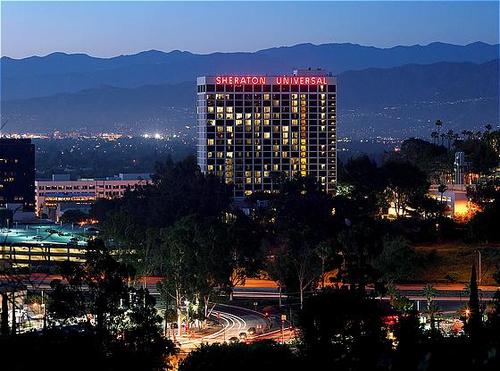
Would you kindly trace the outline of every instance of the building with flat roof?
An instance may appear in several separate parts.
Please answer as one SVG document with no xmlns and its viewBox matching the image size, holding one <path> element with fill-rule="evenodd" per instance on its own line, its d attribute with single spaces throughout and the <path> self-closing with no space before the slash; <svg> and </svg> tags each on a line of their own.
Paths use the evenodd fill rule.
<svg viewBox="0 0 500 371">
<path fill-rule="evenodd" d="M 35 149 L 30 139 L 20 139 L 0 138 L 0 207 L 5 207 L 9 204 L 17 204 L 22 211 L 27 212 L 34 211 L 35 207 Z"/>
<path fill-rule="evenodd" d="M 31 266 L 40 264 L 55 263 L 66 261 L 71 261 L 80 262 L 84 261 L 87 248 L 88 239 L 92 237 L 92 232 L 87 228 L 76 226 L 49 224 L 32 224 L 26 225 L 20 224 L 16 224 L 9 228 L 0 228 L 0 264 L 7 263 L 17 266 Z"/>
<path fill-rule="evenodd" d="M 39 216 L 46 214 L 50 219 L 58 220 L 66 210 L 70 210 L 79 209 L 86 212 L 97 199 L 110 199 L 123 197 L 124 193 L 128 190 L 135 190 L 137 187 L 145 185 L 151 182 L 151 177 L 148 172 L 147 174 L 120 174 L 114 177 L 102 179 L 86 179 L 70 180 L 55 174 L 51 180 L 38 180 L 35 182 L 36 202 L 36 211 Z"/>
<path fill-rule="evenodd" d="M 234 196 L 238 198 L 257 192 L 269 193 L 277 191 L 281 177 L 292 178 L 296 176 L 314 176 L 327 192 L 333 192 L 337 181 L 336 152 L 336 78 L 320 70 L 296 70 L 292 76 L 213 76 L 197 77 L 197 128 L 198 132 L 197 155 L 198 164 L 203 172 L 218 175 L 234 187 Z"/>
</svg>

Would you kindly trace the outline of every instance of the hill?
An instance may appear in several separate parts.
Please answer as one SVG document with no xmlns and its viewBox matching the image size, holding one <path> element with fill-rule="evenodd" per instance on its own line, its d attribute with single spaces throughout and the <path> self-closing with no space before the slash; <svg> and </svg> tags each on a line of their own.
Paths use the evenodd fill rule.
<svg viewBox="0 0 500 371">
<path fill-rule="evenodd" d="M 463 46 L 436 42 L 428 45 L 398 46 L 390 48 L 379 48 L 346 43 L 342 44 L 325 44 L 319 45 L 305 44 L 261 50 L 253 53 L 226 53 L 196 54 L 181 51 L 163 52 L 154 50 L 110 58 L 98 58 L 82 54 L 72 54 L 56 53 L 41 57 L 36 56 L 20 59 L 2 57 L 0 61 L 2 78 L 1 95 L 2 100 L 22 99 L 52 95 L 60 93 L 74 93 L 86 89 L 97 88 L 104 85 L 125 88 L 132 88 L 145 85 L 176 84 L 188 81 L 194 81 L 197 75 L 224 74 L 288 74 L 295 68 L 319 67 L 336 74 L 351 70 L 359 70 L 371 68 L 390 68 L 410 64 L 430 64 L 438 62 L 463 62 L 482 63 L 499 58 L 499 45 L 491 45 L 479 42 Z"/>
<path fill-rule="evenodd" d="M 436 118 L 444 121 L 447 129 L 461 130 L 483 127 L 486 122 L 498 126 L 499 110 L 499 59 L 485 63 L 455 63 L 443 62 L 427 65 L 414 64 L 391 68 L 373 68 L 357 71 L 347 71 L 338 75 L 339 134 L 360 137 L 391 134 L 396 136 L 428 135 Z M 105 86 L 85 90 L 75 93 L 63 93 L 45 97 L 6 101 L 2 102 L 2 115 L 10 120 L 9 125 L 11 129 L 40 132 L 59 130 L 110 131 L 123 130 L 138 133 L 154 130 L 177 130 L 188 124 L 195 124 L 195 85 L 194 80 L 178 84 L 147 85 L 135 88 L 124 88 Z"/>
</svg>

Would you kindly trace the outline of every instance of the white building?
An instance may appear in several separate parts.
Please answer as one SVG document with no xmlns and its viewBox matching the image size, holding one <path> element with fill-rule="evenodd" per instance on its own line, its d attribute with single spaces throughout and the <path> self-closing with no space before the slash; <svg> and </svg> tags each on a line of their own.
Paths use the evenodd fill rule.
<svg viewBox="0 0 500 371">
<path fill-rule="evenodd" d="M 202 172 L 215 174 L 224 178 L 226 183 L 234 185 L 236 198 L 256 192 L 272 192 L 276 190 L 276 177 L 291 178 L 296 175 L 316 177 L 327 192 L 333 191 L 337 181 L 336 154 L 336 79 L 320 70 L 300 70 L 289 76 L 207 76 L 197 78 L 197 115 L 198 135 L 197 158 Z"/>
<path fill-rule="evenodd" d="M 89 209 L 91 204 L 98 199 L 106 198 L 109 199 L 123 197 L 126 190 L 133 190 L 140 186 L 147 184 L 151 181 L 150 174 L 120 174 L 117 176 L 104 179 L 81 179 L 73 181 L 66 177 L 62 177 L 58 175 L 54 175 L 52 180 L 39 180 L 35 181 L 35 195 L 36 211 L 39 216 L 45 213 L 52 219 L 58 220 L 63 213 L 69 209 Z"/>
</svg>

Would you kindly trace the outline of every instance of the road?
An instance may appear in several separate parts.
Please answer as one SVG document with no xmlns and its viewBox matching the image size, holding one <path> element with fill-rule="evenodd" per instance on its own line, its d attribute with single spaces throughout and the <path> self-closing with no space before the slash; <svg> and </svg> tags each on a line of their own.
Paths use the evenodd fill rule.
<svg viewBox="0 0 500 371">
<path fill-rule="evenodd" d="M 211 334 L 200 337 L 183 337 L 176 339 L 184 351 L 197 347 L 204 342 L 209 344 L 227 341 L 234 337 L 238 338 L 241 332 L 247 333 L 249 328 L 259 328 L 266 329 L 268 326 L 268 321 L 264 315 L 258 312 L 248 309 L 230 305 L 217 304 L 212 311 L 211 315 L 212 319 L 220 321 L 223 326 L 223 328 Z"/>
<path fill-rule="evenodd" d="M 218 307 L 216 312 L 221 312 L 221 319 L 226 325 L 227 334 L 222 333 L 207 339 L 210 341 L 219 341 L 221 337 L 229 338 L 233 336 L 238 336 L 239 333 L 250 327 L 256 327 L 257 324 L 262 324 L 259 319 L 255 317 L 257 313 L 249 310 L 244 314 L 233 309 Z M 464 293 L 464 284 L 452 283 L 454 284 L 434 284 L 437 294 L 433 300 L 445 313 L 455 312 L 464 306 L 468 302 L 468 297 Z M 278 289 L 276 283 L 270 280 L 252 279 L 247 279 L 245 285 L 237 286 L 234 290 L 234 298 L 277 299 L 279 295 Z M 423 294 L 425 284 L 398 284 L 396 287 L 400 293 L 416 303 L 421 310 L 425 310 L 426 306 L 426 299 Z M 50 290 L 50 283 L 53 279 L 61 277 L 42 274 L 33 274 L 22 278 L 19 280 L 29 288 L 45 290 Z M 139 281 L 149 290 L 152 295 L 157 296 L 158 294 L 156 285 L 160 278 L 158 277 L 145 277 Z M 488 301 L 499 288 L 496 286 L 488 286 L 480 285 L 479 287 L 483 301 Z M 283 299 L 287 295 L 282 295 Z"/>
</svg>

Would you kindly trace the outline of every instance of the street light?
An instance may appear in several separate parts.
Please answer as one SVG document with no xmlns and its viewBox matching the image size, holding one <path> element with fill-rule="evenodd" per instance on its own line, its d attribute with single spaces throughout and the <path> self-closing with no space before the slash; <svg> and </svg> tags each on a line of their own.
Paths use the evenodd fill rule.
<svg viewBox="0 0 500 371">
<path fill-rule="evenodd" d="M 282 314 L 281 317 L 281 330 L 282 340 L 282 344 L 284 344 L 284 321 L 285 323 L 287 316 L 286 318 L 286 314 Z"/>
<path fill-rule="evenodd" d="M 188 333 L 189 325 L 189 304 L 190 304 L 189 300 L 185 300 L 184 303 L 186 307 L 186 334 Z"/>
</svg>

